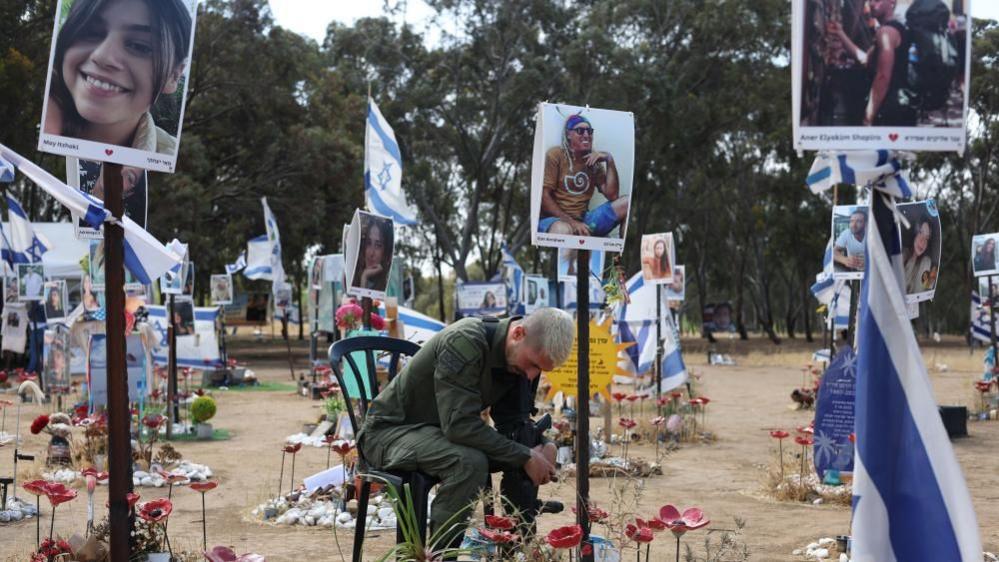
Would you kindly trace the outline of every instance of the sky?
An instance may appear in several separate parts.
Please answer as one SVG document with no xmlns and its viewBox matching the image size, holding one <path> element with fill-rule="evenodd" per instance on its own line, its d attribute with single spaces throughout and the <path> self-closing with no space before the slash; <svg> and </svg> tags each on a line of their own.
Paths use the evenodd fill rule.
<svg viewBox="0 0 999 562">
<path fill-rule="evenodd" d="M 271 11 L 278 25 L 310 37 L 321 43 L 325 37 L 326 26 L 334 19 L 350 26 L 361 17 L 381 17 L 386 0 L 270 0 Z M 421 0 L 387 0 L 392 5 L 406 5 L 406 16 L 400 15 L 395 19 L 412 24 L 419 30 L 434 12 Z M 999 0 L 971 0 L 973 17 L 999 20 Z"/>
</svg>

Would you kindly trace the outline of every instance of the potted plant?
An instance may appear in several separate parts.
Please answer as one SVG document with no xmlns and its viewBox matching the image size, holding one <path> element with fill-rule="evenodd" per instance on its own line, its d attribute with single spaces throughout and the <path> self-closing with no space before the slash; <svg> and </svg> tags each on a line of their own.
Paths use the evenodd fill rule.
<svg viewBox="0 0 999 562">
<path fill-rule="evenodd" d="M 199 396 L 193 402 L 191 406 L 191 415 L 194 422 L 198 439 L 211 439 L 213 432 L 213 428 L 211 424 L 205 423 L 216 414 L 216 405 L 214 400 L 208 396 Z"/>
</svg>

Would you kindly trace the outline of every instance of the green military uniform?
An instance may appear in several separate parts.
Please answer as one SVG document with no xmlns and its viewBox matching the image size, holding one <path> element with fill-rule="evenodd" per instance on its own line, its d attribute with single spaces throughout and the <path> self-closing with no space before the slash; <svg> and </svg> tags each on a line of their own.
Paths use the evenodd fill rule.
<svg viewBox="0 0 999 562">
<path fill-rule="evenodd" d="M 531 456 L 530 449 L 498 433 L 482 420 L 480 412 L 494 404 L 516 384 L 519 375 L 507 373 L 505 351 L 509 318 L 499 322 L 491 342 L 487 341 L 483 321 L 477 318 L 465 318 L 447 327 L 427 341 L 401 372 L 372 402 L 358 437 L 358 445 L 365 458 L 375 467 L 388 470 L 419 470 L 438 478 L 442 481 L 431 511 L 432 528 L 438 529 L 453 516 L 466 508 L 477 496 L 486 479 L 490 464 L 521 468 Z"/>
</svg>

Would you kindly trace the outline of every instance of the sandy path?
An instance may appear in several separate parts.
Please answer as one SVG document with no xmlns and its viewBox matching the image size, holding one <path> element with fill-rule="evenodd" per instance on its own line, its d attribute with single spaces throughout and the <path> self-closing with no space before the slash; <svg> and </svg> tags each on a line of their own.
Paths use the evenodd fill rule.
<svg viewBox="0 0 999 562">
<path fill-rule="evenodd" d="M 591 480 L 592 497 L 603 507 L 648 517 L 666 503 L 701 506 L 718 528 L 732 528 L 734 516 L 747 520 L 744 537 L 754 561 L 793 560 L 790 552 L 820 537 L 847 533 L 849 526 L 849 508 L 837 506 L 778 503 L 759 496 L 763 467 L 775 454 L 768 430 L 777 427 L 788 429 L 809 423 L 812 413 L 789 410 L 786 396 L 802 380 L 797 366 L 706 367 L 700 354 L 688 355 L 701 377 L 702 393 L 711 397 L 707 424 L 720 438 L 712 445 L 687 445 L 665 459 L 665 475 L 646 480 L 639 499 L 615 503 L 608 479 Z M 213 423 L 232 432 L 230 441 L 176 444 L 190 461 L 211 465 L 221 485 L 208 496 L 208 544 L 228 544 L 239 552 L 254 551 L 265 555 L 272 562 L 303 560 L 339 560 L 330 529 L 273 526 L 253 521 L 248 511 L 276 490 L 283 439 L 320 415 L 319 404 L 286 392 L 217 392 L 220 410 Z M 999 475 L 999 422 L 970 424 L 971 437 L 954 443 L 968 479 L 987 550 L 999 550 Z M 200 548 L 201 518 L 199 494 L 183 487 L 175 490 L 175 509 L 169 523 L 174 547 Z M 0 526 L 0 560 L 24 560 L 34 541 L 35 525 L 32 521 Z M 931 375 L 940 403 L 965 404 L 974 398 L 969 390 L 974 373 L 966 370 Z M 57 533 L 85 527 L 85 491 L 80 498 L 59 508 L 56 521 Z M 279 354 L 262 355 L 249 363 L 263 380 L 289 382 L 287 366 Z M 296 460 L 296 480 L 326 467 L 325 450 L 304 448 Z M 789 350 L 780 357 L 736 359 L 746 365 L 801 365 L 807 353 Z M 385 531 L 371 536 L 366 543 L 366 559 L 374 560 L 393 543 L 394 533 Z M 653 560 L 673 560 L 673 541 L 665 534 L 653 542 Z M 547 496 L 571 502 L 575 481 L 571 478 L 543 492 Z M 567 513 L 543 517 L 540 524 L 542 531 L 570 522 L 572 515 Z M 25 451 L 42 455 L 47 438 L 27 435 Z M 934 352 L 956 364 L 967 363 L 967 351 L 951 350 Z M 43 407 L 30 404 L 22 410 L 22 432 Z M 11 472 L 11 449 L 0 449 L 0 475 Z M 685 540 L 703 557 L 703 531 Z M 146 500 L 166 495 L 166 488 L 138 490 Z M 632 454 L 652 458 L 652 447 L 632 447 Z M 351 535 L 340 530 L 340 542 L 349 557 Z M 102 514 L 107 488 L 97 491 L 97 513 Z M 49 508 L 43 504 L 43 527 L 47 528 Z M 621 489 L 634 488 L 621 479 L 614 484 Z"/>
</svg>

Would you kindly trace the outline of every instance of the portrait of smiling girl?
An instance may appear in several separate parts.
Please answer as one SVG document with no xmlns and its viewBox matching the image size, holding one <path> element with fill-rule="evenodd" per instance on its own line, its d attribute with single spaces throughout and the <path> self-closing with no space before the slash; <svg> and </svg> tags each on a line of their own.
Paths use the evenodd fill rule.
<svg viewBox="0 0 999 562">
<path fill-rule="evenodd" d="M 193 22 L 190 9 L 183 0 L 74 0 L 56 38 L 51 67 L 50 86 L 43 126 L 43 133 L 173 155 L 177 152 L 177 138 L 154 121 L 155 110 L 173 101 L 171 97 L 181 85 L 188 59 Z M 167 128 L 175 132 L 180 123 L 168 123 Z"/>
</svg>

